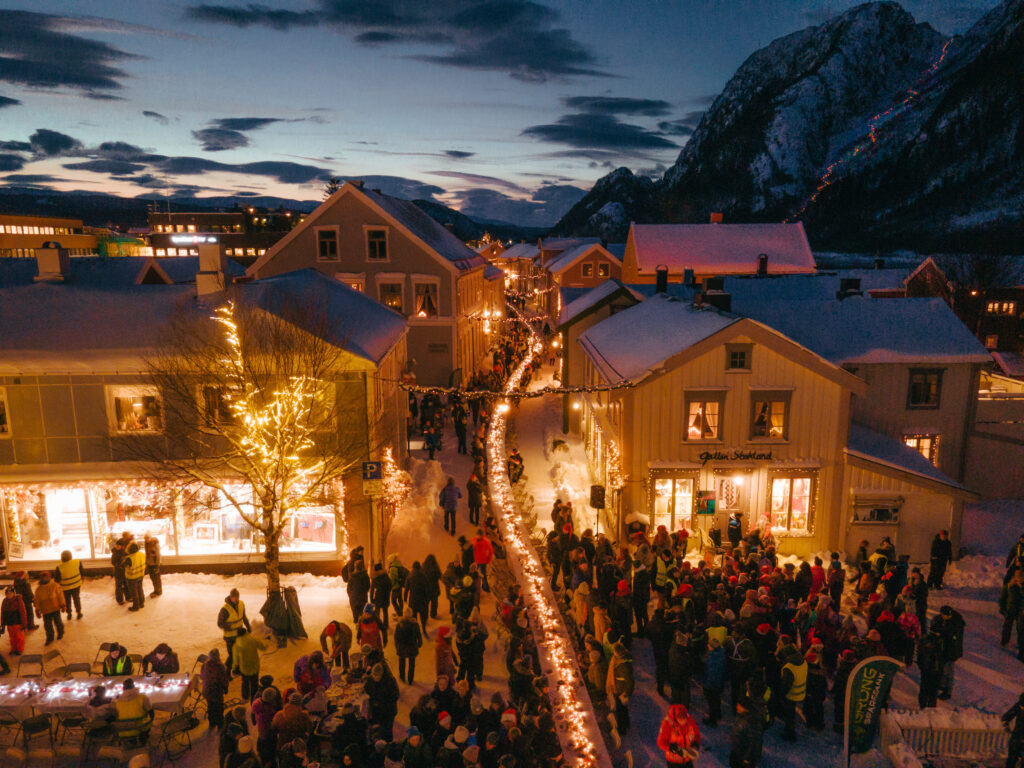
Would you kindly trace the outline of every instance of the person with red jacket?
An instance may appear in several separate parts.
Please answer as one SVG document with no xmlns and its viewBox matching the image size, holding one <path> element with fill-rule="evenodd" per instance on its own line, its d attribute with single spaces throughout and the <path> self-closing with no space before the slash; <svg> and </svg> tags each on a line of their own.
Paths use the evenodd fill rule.
<svg viewBox="0 0 1024 768">
<path fill-rule="evenodd" d="M 477 535 L 472 541 L 473 554 L 474 562 L 477 566 L 482 578 L 482 588 L 488 592 L 490 591 L 487 579 L 487 565 L 493 560 L 494 554 L 493 546 L 484 534 L 483 529 L 478 528 Z"/>
<path fill-rule="evenodd" d="M 11 655 L 20 655 L 24 652 L 25 640 L 24 633 L 28 626 L 28 617 L 24 602 L 12 585 L 6 588 L 6 595 L 0 607 L 0 635 L 5 631 L 9 632 Z"/>
<path fill-rule="evenodd" d="M 699 727 L 684 705 L 676 704 L 671 706 L 661 725 L 657 738 L 657 745 L 665 754 L 666 762 L 671 766 L 692 766 L 700 752 L 700 738 Z"/>
</svg>

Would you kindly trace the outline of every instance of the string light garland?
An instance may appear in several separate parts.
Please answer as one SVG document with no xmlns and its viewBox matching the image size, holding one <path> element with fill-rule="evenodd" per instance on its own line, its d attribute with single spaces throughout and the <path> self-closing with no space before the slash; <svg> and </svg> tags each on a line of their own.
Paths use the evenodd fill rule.
<svg viewBox="0 0 1024 768">
<path fill-rule="evenodd" d="M 382 487 L 381 502 L 388 524 L 392 520 L 400 507 L 411 493 L 412 487 L 411 479 L 408 473 L 398 467 L 394 460 L 391 446 L 384 448 L 382 464 Z"/>
<path fill-rule="evenodd" d="M 464 399 L 470 399 L 500 397 L 508 397 L 514 401 L 532 398 L 542 397 L 547 395 L 592 393 L 609 392 L 635 388 L 639 386 L 637 382 L 623 380 L 618 383 L 609 385 L 575 386 L 547 386 L 526 391 L 517 391 L 511 394 L 503 390 L 469 390 L 457 387 L 424 386 L 412 384 L 395 379 L 389 379 L 401 389 L 419 394 L 456 395 Z"/>
<path fill-rule="evenodd" d="M 627 477 L 623 472 L 621 454 L 617 444 L 615 440 L 609 440 L 607 445 L 608 449 L 608 457 L 606 463 L 606 474 L 608 486 L 614 490 L 619 490 L 625 486 Z"/>
<path fill-rule="evenodd" d="M 512 372 L 506 383 L 503 393 L 506 399 L 495 408 L 486 442 L 489 468 L 488 481 L 493 505 L 501 528 L 509 562 L 520 583 L 545 673 L 550 678 L 553 710 L 564 755 L 569 763 L 582 768 L 610 768 L 611 761 L 599 731 L 591 702 L 579 668 L 574 648 L 567 632 L 541 561 L 529 541 L 528 533 L 521 528 L 522 516 L 515 503 L 506 468 L 505 437 L 510 400 L 516 399 L 516 390 L 533 360 L 543 352 L 544 346 L 531 328 L 531 340 L 528 352 Z M 529 327 L 524 318 L 516 311 L 520 320 Z"/>
</svg>

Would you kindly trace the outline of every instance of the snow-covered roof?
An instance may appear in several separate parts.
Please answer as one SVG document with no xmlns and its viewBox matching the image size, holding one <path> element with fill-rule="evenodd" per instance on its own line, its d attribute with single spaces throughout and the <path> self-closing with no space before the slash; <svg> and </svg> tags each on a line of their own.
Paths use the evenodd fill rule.
<svg viewBox="0 0 1024 768">
<path fill-rule="evenodd" d="M 484 277 L 489 281 L 504 279 L 504 272 L 499 268 L 489 264 L 484 271 Z"/>
<path fill-rule="evenodd" d="M 638 302 L 644 298 L 615 278 L 609 278 L 596 287 L 589 289 L 582 295 L 567 303 L 563 304 L 559 318 L 559 326 L 564 325 L 609 297 L 621 291 L 633 296 Z"/>
<path fill-rule="evenodd" d="M 545 238 L 540 241 L 540 250 L 547 251 L 565 251 L 583 245 L 599 244 L 601 242 L 600 238 L 594 237 L 567 237 L 565 238 Z"/>
<path fill-rule="evenodd" d="M 749 276 L 731 276 L 724 279 L 724 291 L 745 302 L 754 301 L 830 300 L 835 298 L 843 279 L 856 279 L 860 281 L 860 290 L 865 294 L 872 290 L 889 289 L 903 289 L 908 269 L 887 269 L 875 270 L 865 269 L 861 270 L 843 270 L 811 274 L 792 274 L 771 276 L 764 278 Z"/>
<path fill-rule="evenodd" d="M 720 312 L 708 306 L 697 308 L 690 303 L 661 294 L 656 294 L 650 298 L 618 313 L 590 328 L 581 335 L 579 343 L 594 364 L 609 382 L 639 379 L 659 368 L 665 360 L 725 328 L 738 320 L 735 316 Z"/>
<path fill-rule="evenodd" d="M 834 300 L 767 301 L 758 296 L 748 300 L 742 295 L 733 294 L 731 308 L 734 313 L 752 318 L 776 330 L 835 364 L 854 363 L 984 363 L 990 360 L 988 352 L 946 304 L 940 299 L 873 299 L 866 297 L 853 297 L 840 301 Z"/>
<path fill-rule="evenodd" d="M 617 258 L 598 243 L 591 243 L 577 246 L 564 251 L 552 259 L 545 267 L 551 274 L 559 274 L 570 268 L 581 259 L 590 254 L 601 255 L 613 259 Z"/>
<path fill-rule="evenodd" d="M 1002 373 L 1007 376 L 1014 378 L 1024 378 L 1024 357 L 1020 353 L 1001 351 L 992 351 L 991 356 Z"/>
<path fill-rule="evenodd" d="M 801 222 L 789 224 L 699 224 L 632 225 L 629 235 L 634 244 L 638 271 L 653 274 L 659 265 L 666 265 L 674 275 L 689 268 L 700 274 L 726 275 L 731 274 L 752 274 L 756 272 L 760 253 L 768 256 L 767 266 L 769 274 L 790 273 L 814 273 L 815 262 Z"/>
<path fill-rule="evenodd" d="M 962 490 L 967 490 L 964 486 L 945 475 L 918 451 L 906 445 L 898 439 L 885 435 L 856 424 L 850 424 L 847 453 L 859 457 Z"/>
<path fill-rule="evenodd" d="M 514 245 L 502 252 L 498 258 L 505 259 L 533 259 L 539 255 L 539 250 L 535 244 L 522 242 Z"/>
<path fill-rule="evenodd" d="M 69 261 L 69 270 L 64 282 L 68 284 L 101 286 L 127 286 L 136 284 L 147 265 L 156 264 L 173 283 L 194 283 L 199 267 L 199 257 L 170 257 L 162 258 L 140 257 L 84 257 L 72 256 Z M 36 258 L 2 258 L 0 262 L 0 287 L 32 284 L 38 271 Z M 233 260 L 227 259 L 227 273 L 233 277 L 243 276 L 246 269 Z"/>
</svg>

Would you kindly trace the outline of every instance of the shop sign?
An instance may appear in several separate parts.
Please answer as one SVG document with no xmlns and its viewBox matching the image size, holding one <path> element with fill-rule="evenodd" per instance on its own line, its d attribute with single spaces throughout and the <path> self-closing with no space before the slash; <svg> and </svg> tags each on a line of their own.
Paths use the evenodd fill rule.
<svg viewBox="0 0 1024 768">
<path fill-rule="evenodd" d="M 702 465 L 712 461 L 773 461 L 773 451 L 762 452 L 743 450 L 734 450 L 730 452 L 722 451 L 707 451 L 703 452 L 699 455 Z"/>
</svg>

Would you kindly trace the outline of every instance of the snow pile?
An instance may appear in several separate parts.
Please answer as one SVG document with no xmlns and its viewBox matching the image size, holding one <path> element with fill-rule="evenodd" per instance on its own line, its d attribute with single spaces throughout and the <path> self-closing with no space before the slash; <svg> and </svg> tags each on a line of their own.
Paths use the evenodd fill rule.
<svg viewBox="0 0 1024 768">
<path fill-rule="evenodd" d="M 571 502 L 574 512 L 574 522 L 577 529 L 582 530 L 592 526 L 593 521 L 583 519 L 582 515 L 589 510 L 589 487 L 591 483 L 587 460 L 578 441 L 571 441 L 561 432 L 560 425 L 548 422 L 544 428 L 544 455 L 550 468 L 550 478 L 555 491 L 555 496 L 565 502 Z"/>
<path fill-rule="evenodd" d="M 890 764 L 882 753 L 876 749 L 872 749 L 867 752 L 850 755 L 849 764 L 850 768 L 887 768 Z"/>
<path fill-rule="evenodd" d="M 441 558 L 432 543 L 441 520 L 441 512 L 438 503 L 439 494 L 447 479 L 440 462 L 410 458 L 409 468 L 412 490 L 393 520 L 387 538 L 387 552 L 399 552 L 407 568 L 413 560 L 421 560 L 433 550 L 441 563 Z"/>
<path fill-rule="evenodd" d="M 913 750 L 905 742 L 901 741 L 888 746 L 885 751 L 885 755 L 888 760 L 890 765 L 894 768 L 923 768 L 923 765 Z"/>
<path fill-rule="evenodd" d="M 1003 558 L 983 555 L 968 555 L 950 564 L 945 574 L 944 583 L 945 587 L 962 588 L 996 588 L 1001 586 L 1005 570 Z"/>
</svg>

